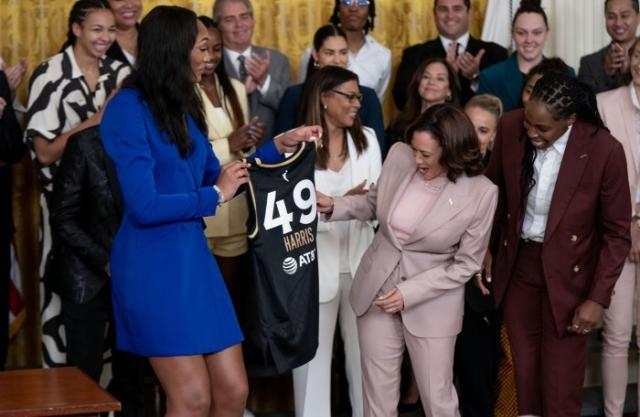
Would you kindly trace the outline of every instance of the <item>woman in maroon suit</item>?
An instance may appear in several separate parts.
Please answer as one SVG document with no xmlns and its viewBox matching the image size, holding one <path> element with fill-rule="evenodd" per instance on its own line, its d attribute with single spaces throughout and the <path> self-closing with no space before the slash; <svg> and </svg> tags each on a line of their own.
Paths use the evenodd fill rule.
<svg viewBox="0 0 640 417">
<path fill-rule="evenodd" d="M 505 114 L 501 120 L 491 160 L 486 174 L 500 189 L 502 196 L 493 234 L 494 249 L 498 247 L 494 285 L 496 302 L 503 310 L 514 359 L 519 415 L 576 417 L 580 415 L 582 386 L 586 361 L 587 335 L 601 319 L 603 309 L 609 305 L 612 290 L 629 250 L 630 199 L 624 151 L 620 143 L 611 136 L 600 119 L 594 95 L 588 87 L 562 74 L 548 73 L 538 81 L 525 108 Z"/>
</svg>

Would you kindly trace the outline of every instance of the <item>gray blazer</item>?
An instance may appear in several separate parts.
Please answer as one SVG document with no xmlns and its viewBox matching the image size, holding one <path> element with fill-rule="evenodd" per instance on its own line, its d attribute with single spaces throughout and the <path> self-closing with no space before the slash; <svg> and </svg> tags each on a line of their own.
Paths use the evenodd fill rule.
<svg viewBox="0 0 640 417">
<path fill-rule="evenodd" d="M 620 86 L 622 84 L 619 76 L 610 77 L 605 73 L 604 66 L 604 62 L 609 46 L 608 45 L 598 51 L 580 58 L 580 66 L 578 74 L 578 79 L 591 87 L 596 94 L 605 91 L 611 90 Z"/>
<path fill-rule="evenodd" d="M 291 72 L 288 60 L 286 56 L 276 50 L 252 45 L 252 52 L 262 56 L 269 50 L 271 54 L 271 63 L 268 71 L 271 79 L 267 93 L 263 95 L 257 90 L 248 95 L 249 111 L 250 118 L 257 115 L 260 121 L 266 125 L 266 128 L 263 140 L 271 139 L 274 135 L 275 127 L 275 115 L 279 105 L 280 100 L 288 86 L 292 83 Z M 224 64 L 228 75 L 232 78 L 239 79 L 239 76 L 234 66 L 230 61 L 227 54 L 223 54 L 224 58 Z"/>
</svg>

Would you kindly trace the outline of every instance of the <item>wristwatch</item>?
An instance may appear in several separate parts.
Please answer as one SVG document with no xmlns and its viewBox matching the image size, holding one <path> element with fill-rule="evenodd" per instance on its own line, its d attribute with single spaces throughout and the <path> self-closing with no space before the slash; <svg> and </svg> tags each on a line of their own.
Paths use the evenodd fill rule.
<svg viewBox="0 0 640 417">
<path fill-rule="evenodd" d="M 218 201 L 217 206 L 220 206 L 225 202 L 223 193 L 217 185 L 214 185 L 213 187 L 216 192 L 218 197 Z"/>
</svg>

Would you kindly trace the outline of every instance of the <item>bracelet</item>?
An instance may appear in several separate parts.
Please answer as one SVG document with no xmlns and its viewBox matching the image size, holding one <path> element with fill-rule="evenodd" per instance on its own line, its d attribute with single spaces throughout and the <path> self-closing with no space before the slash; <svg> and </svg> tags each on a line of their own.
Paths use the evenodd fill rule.
<svg viewBox="0 0 640 417">
<path fill-rule="evenodd" d="M 217 206 L 220 206 L 225 202 L 223 193 L 222 192 L 220 188 L 216 185 L 213 186 L 214 189 L 217 193 L 218 199 Z"/>
</svg>

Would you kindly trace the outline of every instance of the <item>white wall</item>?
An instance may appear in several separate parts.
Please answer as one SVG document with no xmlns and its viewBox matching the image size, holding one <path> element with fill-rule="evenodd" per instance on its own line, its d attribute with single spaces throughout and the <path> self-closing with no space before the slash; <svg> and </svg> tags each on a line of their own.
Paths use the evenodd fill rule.
<svg viewBox="0 0 640 417">
<path fill-rule="evenodd" d="M 542 4 L 547 12 L 551 30 L 545 51 L 546 56 L 559 56 L 578 71 L 580 58 L 585 55 L 597 51 L 611 41 L 605 29 L 604 8 L 604 0 L 543 0 Z"/>
<path fill-rule="evenodd" d="M 605 29 L 604 14 L 604 0 L 542 0 L 542 5 L 548 15 L 550 31 L 545 50 L 545 56 L 558 56 L 577 70 L 581 56 L 597 51 L 611 41 Z M 521 0 L 489 0 L 482 37 L 486 40 L 492 40 L 506 47 L 510 46 L 511 17 L 510 12 L 515 12 Z"/>
</svg>

